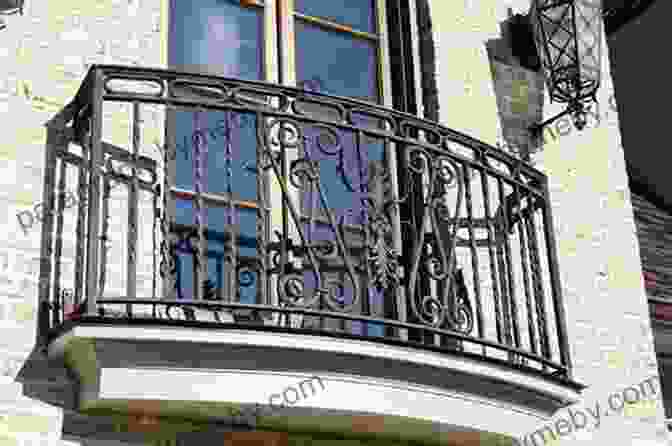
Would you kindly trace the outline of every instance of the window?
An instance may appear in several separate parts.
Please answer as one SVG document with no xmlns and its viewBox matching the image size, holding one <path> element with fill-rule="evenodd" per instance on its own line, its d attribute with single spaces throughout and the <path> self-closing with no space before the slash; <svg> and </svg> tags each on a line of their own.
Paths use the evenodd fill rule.
<svg viewBox="0 0 672 446">
<path fill-rule="evenodd" d="M 171 68 L 249 80 L 262 80 L 334 95 L 351 97 L 391 107 L 389 71 L 386 45 L 385 0 L 196 0 L 191 2 L 170 0 L 169 64 Z M 259 208 L 257 199 L 260 185 L 256 170 L 256 118 L 253 114 L 213 111 L 201 112 L 177 110 L 171 116 L 177 150 L 173 168 L 175 181 L 174 218 L 179 227 L 192 228 L 200 219 L 207 228 L 207 278 L 219 291 L 234 283 L 230 274 L 240 274 L 241 265 L 233 269 L 227 261 L 226 240 L 235 236 L 238 261 L 253 263 L 257 251 L 256 236 Z M 383 145 L 375 141 L 367 141 L 364 157 L 345 159 L 341 168 L 325 157 L 316 160 L 326 165 L 322 178 L 330 205 L 340 219 L 363 212 L 362 205 L 353 205 L 342 186 L 339 169 L 365 168 L 371 163 L 386 161 Z M 196 270 L 190 249 L 178 248 L 178 280 L 181 285 L 177 298 L 187 298 L 193 295 L 193 286 Z M 281 227 L 282 198 L 270 181 L 271 229 Z M 259 303 L 256 286 L 241 286 L 238 290 L 241 303 Z M 302 191 L 297 195 L 302 213 L 308 212 L 316 199 L 314 191 Z M 201 212 L 197 211 L 193 194 L 188 191 L 207 192 Z M 245 280 L 240 275 L 239 282 L 248 285 L 258 278 L 247 270 Z M 365 187 L 361 179 L 351 177 L 349 187 Z M 321 228 L 317 227 L 306 228 L 315 239 L 319 239 Z M 346 144 L 354 145 L 354 135 L 341 135 Z M 318 134 L 307 128 L 304 134 L 310 139 Z M 221 292 L 222 296 L 232 295 L 230 290 Z"/>
</svg>

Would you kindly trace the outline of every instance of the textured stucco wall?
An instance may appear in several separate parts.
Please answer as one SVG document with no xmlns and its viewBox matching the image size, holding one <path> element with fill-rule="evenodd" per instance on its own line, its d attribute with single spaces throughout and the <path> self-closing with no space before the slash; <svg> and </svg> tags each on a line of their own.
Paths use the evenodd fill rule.
<svg viewBox="0 0 672 446">
<path fill-rule="evenodd" d="M 581 132 L 563 127 L 563 134 L 556 139 L 549 138 L 541 151 L 533 155 L 533 162 L 549 176 L 550 189 L 569 339 L 575 379 L 589 386 L 579 407 L 595 407 L 595 401 L 606 407 L 609 395 L 658 374 L 639 254 L 616 111 L 608 108 L 612 87 L 608 56 L 603 36 L 603 82 L 599 94 L 601 123 L 597 125 L 589 120 L 587 128 Z M 440 122 L 493 144 L 501 141 L 501 124 L 496 112 L 498 103 L 516 101 L 515 97 L 497 97 L 507 93 L 494 87 L 485 50 L 486 39 L 498 38 L 498 25 L 508 17 L 507 8 L 511 7 L 514 13 L 528 13 L 528 0 L 496 1 L 454 1 L 431 0 L 430 4 L 437 58 L 436 76 L 438 89 Z M 604 418 L 599 428 L 582 430 L 580 434 L 566 436 L 557 444 L 578 444 L 583 440 L 599 444 L 630 445 L 647 439 L 663 445 L 667 435 L 663 425 L 663 410 L 659 391 L 653 402 L 641 402 L 633 409 Z M 546 119 L 563 110 L 562 104 L 551 104 L 545 93 L 542 118 Z"/>
</svg>

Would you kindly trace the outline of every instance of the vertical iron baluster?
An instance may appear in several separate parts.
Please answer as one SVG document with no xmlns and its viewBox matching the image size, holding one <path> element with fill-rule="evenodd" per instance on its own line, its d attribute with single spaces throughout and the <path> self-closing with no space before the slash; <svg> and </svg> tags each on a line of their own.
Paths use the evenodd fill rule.
<svg viewBox="0 0 672 446">
<path fill-rule="evenodd" d="M 494 247 L 495 243 L 492 231 L 493 220 L 490 213 L 490 202 L 488 182 L 485 168 L 480 168 L 479 170 L 484 201 L 484 216 L 488 240 L 488 250 L 490 262 L 490 268 L 493 292 L 493 296 L 495 312 L 495 317 L 497 336 L 498 342 L 502 342 L 503 331 L 500 310 L 500 300 L 497 279 L 497 270 L 495 264 L 495 256 Z M 482 154 L 482 165 L 487 166 L 487 154 Z"/>
<path fill-rule="evenodd" d="M 401 172 L 398 167 L 397 153 L 397 145 L 390 140 L 389 136 L 385 136 L 383 149 L 388 163 L 387 168 L 390 175 L 391 197 L 393 203 L 390 207 L 390 216 L 392 220 L 393 234 L 393 247 L 399 259 L 402 253 L 401 217 L 399 191 L 399 177 Z M 403 276 L 405 272 L 402 266 L 398 264 L 398 269 L 399 283 L 395 288 L 393 285 L 393 291 L 387 291 L 395 296 L 392 301 L 396 306 L 394 313 L 400 322 L 407 322 L 405 293 L 405 289 L 402 285 Z M 399 339 L 408 340 L 408 329 L 398 329 Z"/>
<path fill-rule="evenodd" d="M 194 170 L 195 206 L 196 210 L 195 217 L 195 221 L 197 229 L 197 240 L 195 266 L 195 272 L 192 287 L 193 293 L 192 300 L 201 300 L 201 283 L 205 278 L 205 267 L 204 263 L 205 239 L 204 229 L 205 217 L 204 202 L 202 194 L 203 190 L 203 172 L 205 168 L 203 160 L 203 150 L 207 143 L 204 143 L 205 137 L 200 130 L 201 124 L 200 120 L 203 110 L 194 111 L 194 118 L 195 130 L 192 139 L 192 143 L 194 150 Z"/>
<path fill-rule="evenodd" d="M 553 298 L 553 302 L 556 321 L 556 332 L 558 340 L 559 353 L 561 362 L 567 369 L 567 378 L 571 379 L 571 359 L 569 353 L 569 347 L 566 329 L 566 317 L 559 275 L 559 270 L 554 229 L 552 217 L 548 179 L 545 179 L 542 188 L 544 199 L 542 210 L 543 223 L 546 245 L 548 262 L 551 284 L 551 293 Z"/>
<path fill-rule="evenodd" d="M 137 264 L 138 220 L 139 182 L 137 166 L 140 142 L 140 107 L 138 102 L 134 100 L 132 111 L 132 164 L 131 173 L 132 177 L 128 193 L 129 200 L 128 207 L 128 230 L 127 241 L 128 245 L 127 262 L 127 298 L 137 298 Z M 127 315 L 130 317 L 132 313 L 132 305 L 127 303 L 126 308 Z M 106 185 L 110 184 L 106 180 Z"/>
<path fill-rule="evenodd" d="M 101 142 L 102 130 L 103 75 L 101 69 L 94 69 L 90 95 L 91 105 L 91 123 L 89 144 L 90 148 L 89 166 L 88 203 L 87 259 L 86 281 L 87 291 L 86 295 L 87 301 L 87 316 L 95 316 L 97 312 L 97 291 L 99 234 L 100 225 L 99 221 L 100 205 L 100 187 L 102 160 L 102 146 Z"/>
<path fill-rule="evenodd" d="M 528 330 L 529 334 L 531 353 L 537 354 L 536 341 L 536 337 L 534 323 L 534 310 L 532 304 L 530 292 L 530 286 L 528 272 L 527 249 L 525 235 L 523 228 L 523 218 L 522 220 L 523 206 L 520 191 L 520 186 L 514 182 L 514 192 L 517 207 L 513 210 L 514 216 L 517 212 L 517 218 L 514 219 L 516 224 L 519 236 L 520 254 L 522 266 L 523 278 L 523 285 L 525 296 L 527 315 Z M 527 195 L 528 205 L 531 206 L 530 200 L 528 191 Z"/>
<path fill-rule="evenodd" d="M 43 196 L 46 200 L 43 204 L 44 214 L 41 235 L 39 292 L 39 309 L 41 318 L 37 335 L 46 346 L 46 337 L 50 328 L 49 316 L 51 311 L 50 292 L 49 288 L 52 268 L 53 218 L 55 179 L 54 176 L 56 171 L 57 161 L 57 151 L 63 147 L 67 148 L 68 139 L 64 137 L 65 126 L 61 118 L 47 126 L 47 142 L 45 151 Z M 51 300 L 58 299 L 54 295 Z"/>
<path fill-rule="evenodd" d="M 160 210 L 158 206 L 158 196 L 159 190 L 158 184 L 155 184 L 152 193 L 152 204 L 153 208 L 152 229 L 152 299 L 156 299 L 157 277 L 157 222 L 160 218 Z M 153 305 L 153 317 L 156 317 L 156 305 Z"/>
<path fill-rule="evenodd" d="M 87 215 L 87 207 L 88 197 L 86 191 L 88 188 L 86 163 L 89 152 L 83 144 L 82 149 L 83 156 L 82 163 L 78 168 L 78 209 L 76 229 L 76 246 L 75 269 L 75 293 L 73 305 L 77 305 L 81 303 L 84 289 L 84 273 L 86 253 L 85 248 L 86 227 Z"/>
<path fill-rule="evenodd" d="M 173 131 L 166 131 L 166 138 L 167 140 L 163 151 L 162 174 L 162 190 L 160 190 L 162 202 L 161 223 L 161 262 L 159 266 L 162 278 L 162 297 L 165 299 L 174 299 L 176 296 L 176 289 L 177 285 L 176 276 L 176 260 L 173 256 L 171 227 L 174 201 L 172 194 L 171 183 L 175 177 L 176 165 L 175 157 L 171 159 L 170 154 L 175 146 L 174 135 Z M 174 129 L 176 119 L 175 110 L 168 110 L 166 117 L 166 125 L 168 129 Z"/>
<path fill-rule="evenodd" d="M 317 187 L 313 181 L 307 181 L 302 183 L 302 188 L 298 193 L 300 214 L 308 226 L 306 235 L 305 246 L 312 246 L 315 242 L 314 237 L 316 230 L 316 226 L 320 211 Z M 331 319 L 326 319 L 322 317 L 317 318 L 308 316 L 301 316 L 303 324 L 309 324 L 312 328 L 316 319 L 320 330 L 328 326 Z M 298 158 L 309 158 L 311 148 L 309 145 L 311 138 L 304 135 L 304 145 L 299 147 Z M 325 304 L 322 294 L 318 302 L 318 310 L 324 310 Z M 304 296 L 306 291 L 304 282 Z M 302 258 L 302 267 L 305 264 Z M 284 237 L 289 237 L 288 232 Z M 308 215 L 304 216 L 306 210 Z M 304 273 L 304 281 L 306 278 Z"/>
<path fill-rule="evenodd" d="M 107 259 L 107 249 L 109 225 L 109 209 L 110 189 L 111 191 L 110 182 L 106 176 L 103 183 L 103 202 L 102 225 L 101 252 L 99 288 L 99 297 L 103 297 L 106 281 Z"/>
<path fill-rule="evenodd" d="M 63 156 L 58 160 L 59 168 L 59 182 L 58 189 L 59 193 L 58 208 L 57 213 L 56 236 L 54 254 L 54 272 L 53 295 L 57 302 L 55 310 L 52 315 L 54 325 L 58 325 L 60 322 L 58 317 L 63 304 L 62 299 L 60 299 L 61 293 L 60 289 L 61 273 L 61 266 L 63 247 L 63 229 L 64 221 L 65 199 L 67 164 Z"/>
<path fill-rule="evenodd" d="M 358 129 L 355 134 L 355 147 L 359 169 L 359 191 L 363 197 L 368 197 L 368 194 L 375 185 L 369 184 L 371 177 L 371 168 L 368 156 L 362 157 L 362 146 L 363 133 L 361 129 Z M 362 287 L 361 306 L 361 314 L 371 317 L 371 300 L 377 292 L 371 285 L 373 279 L 370 264 L 366 258 L 366 248 L 362 255 L 362 260 L 366 266 L 366 286 Z M 362 223 L 364 226 L 364 246 L 368 248 L 370 241 L 369 226 L 369 207 L 360 200 L 355 203 L 363 209 L 364 218 Z M 364 322 L 360 322 L 364 333 L 368 336 L 367 326 Z M 352 322 L 347 322 L 351 332 L 353 331 Z M 384 289 L 379 295 L 383 296 L 385 291 Z M 355 189 L 354 193 L 358 193 Z"/>
<path fill-rule="evenodd" d="M 503 223 L 501 214 L 497 214 L 494 218 L 493 222 L 495 227 L 495 248 L 497 257 L 498 275 L 500 281 L 501 303 L 501 308 L 503 319 L 504 342 L 508 345 L 512 344 L 510 329 L 511 325 L 509 309 L 509 303 L 506 277 L 507 273 L 506 267 L 504 260 L 503 248 L 506 228 Z M 512 359 L 510 354 L 509 357 Z"/>
<path fill-rule="evenodd" d="M 424 173 L 412 172 L 410 166 L 414 162 L 411 158 L 409 147 L 407 145 L 405 159 L 407 164 L 406 167 L 407 172 L 406 179 L 407 188 L 406 195 L 410 210 L 410 216 L 408 229 L 410 242 L 409 259 L 407 263 L 409 272 L 408 285 L 408 296 L 411 306 L 419 291 L 424 296 L 427 292 L 427 279 L 423 277 L 424 280 L 418 280 L 413 284 L 413 268 L 416 261 L 416 256 L 422 255 L 423 247 L 418 245 L 422 240 L 423 229 L 421 224 L 425 207 L 424 198 L 422 191 L 423 185 L 422 180 Z M 408 336 L 414 341 L 424 342 L 425 331 L 412 328 Z M 413 318 L 412 322 L 421 321 L 416 314 L 412 312 Z"/>
<path fill-rule="evenodd" d="M 545 358 L 550 358 L 550 353 L 548 334 L 548 329 L 546 321 L 546 313 L 544 300 L 545 300 L 539 261 L 536 228 L 534 216 L 534 204 L 530 203 L 524 215 L 530 251 L 530 260 L 538 323 L 540 340 L 540 349 L 541 355 Z M 547 365 L 543 365 L 543 371 L 547 369 Z"/>
<path fill-rule="evenodd" d="M 516 288 L 509 235 L 509 231 L 511 226 L 510 216 L 506 207 L 507 203 L 504 191 L 504 187 L 502 179 L 498 177 L 498 186 L 500 201 L 502 208 L 503 228 L 502 235 L 504 247 L 508 284 L 508 294 L 511 326 L 513 338 L 513 345 L 520 348 L 520 335 L 518 323 L 518 314 L 516 298 Z"/>
<path fill-rule="evenodd" d="M 471 256 L 474 290 L 474 295 L 477 314 L 478 328 L 478 336 L 483 340 L 485 327 L 482 309 L 479 271 L 478 254 L 476 249 L 473 216 L 470 175 L 470 166 L 464 162 L 463 167 L 463 175 L 465 183 L 465 197 L 467 216 L 467 224 L 469 235 L 469 245 Z M 484 345 L 482 348 L 483 355 L 486 355 L 486 348 Z"/>
<path fill-rule="evenodd" d="M 428 168 L 423 177 L 424 184 L 422 194 L 427 197 L 425 205 L 424 212 L 430 215 L 422 229 L 426 235 L 425 236 L 427 252 L 427 258 L 431 258 L 435 256 L 436 245 L 440 242 L 439 229 L 434 227 L 432 216 L 436 212 L 433 206 L 438 183 L 438 172 L 439 166 L 434 164 L 432 157 L 427 159 L 428 164 Z M 441 299 L 441 294 L 438 292 L 442 283 L 428 274 L 428 282 L 427 287 L 429 291 L 429 296 L 442 304 L 446 304 Z M 441 336 L 437 333 L 430 333 L 427 337 L 435 346 L 441 346 Z M 428 145 L 426 132 L 421 129 L 421 140 Z M 433 323 L 437 323 L 439 312 L 434 314 Z M 439 327 L 439 325 L 434 326 Z"/>
<path fill-rule="evenodd" d="M 260 304 L 265 305 L 270 305 L 270 295 L 271 297 L 270 282 L 268 276 L 269 262 L 267 250 L 268 239 L 270 232 L 270 191 L 266 172 L 263 168 L 263 161 L 265 156 L 262 144 L 256 143 L 256 161 L 255 170 L 257 177 L 257 199 L 258 203 L 257 214 L 257 252 L 259 261 L 258 286 L 260 297 Z M 259 133 L 262 121 L 265 119 L 261 111 L 257 111 L 256 116 L 256 134 Z"/>
<path fill-rule="evenodd" d="M 282 228 L 280 244 L 280 253 L 279 278 L 288 273 L 287 269 L 289 257 L 289 246 L 290 242 L 289 235 L 289 223 L 288 206 L 282 205 Z M 283 143 L 284 138 L 282 134 L 284 124 L 280 123 L 278 127 L 278 134 L 280 169 L 280 178 L 277 179 L 285 188 L 289 187 L 287 164 L 287 149 Z M 286 326 L 291 327 L 291 313 L 285 313 L 285 320 Z M 320 326 L 322 321 L 320 317 Z M 321 300 L 320 307 L 321 309 Z"/>
<path fill-rule="evenodd" d="M 232 168 L 233 159 L 232 144 L 232 135 L 234 128 L 232 124 L 232 111 L 225 111 L 225 118 L 227 122 L 227 137 L 225 140 L 225 152 L 226 178 L 225 183 L 227 187 L 228 205 L 227 220 L 225 233 L 228 234 L 225 250 L 225 256 L 229 274 L 227 282 L 228 290 L 228 297 L 229 301 L 236 301 L 239 295 L 238 274 L 238 242 L 237 238 L 238 224 L 238 213 L 234 201 L 234 196 L 232 186 L 233 179 Z"/>
</svg>

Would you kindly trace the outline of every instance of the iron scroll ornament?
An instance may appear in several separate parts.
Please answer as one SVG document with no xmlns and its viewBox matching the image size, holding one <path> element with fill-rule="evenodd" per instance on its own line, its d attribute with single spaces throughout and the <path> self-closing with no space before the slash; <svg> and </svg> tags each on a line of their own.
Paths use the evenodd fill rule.
<svg viewBox="0 0 672 446">
<path fill-rule="evenodd" d="M 426 324 L 433 327 L 440 327 L 447 323 L 451 327 L 463 333 L 469 333 L 473 330 L 474 316 L 467 297 L 463 291 L 464 286 L 460 270 L 457 274 L 453 271 L 456 263 L 455 250 L 458 225 L 457 214 L 461 206 L 464 193 L 464 179 L 461 172 L 451 159 L 444 156 L 431 157 L 423 147 L 408 147 L 406 154 L 407 178 L 406 184 L 422 183 L 422 177 L 429 178 L 428 190 L 422 194 L 423 203 L 420 227 L 414 241 L 413 261 L 409 276 L 409 296 L 413 314 Z M 439 289 L 440 296 L 418 296 L 418 284 L 422 259 L 424 262 L 424 270 L 431 279 L 444 282 L 444 286 Z M 457 195 L 452 212 L 445 200 L 446 193 L 457 186 Z M 431 227 L 433 237 L 428 237 L 425 228 Z M 410 190 L 402 201 L 407 201 Z M 448 226 L 448 237 L 443 236 Z M 454 296 L 451 302 L 451 292 Z"/>
<path fill-rule="evenodd" d="M 258 132 L 259 143 L 267 160 L 262 169 L 267 170 L 272 169 L 281 190 L 283 203 L 295 224 L 300 240 L 299 245 L 289 241 L 290 248 L 297 254 L 306 257 L 309 265 L 302 271 L 313 276 L 315 287 L 315 295 L 305 297 L 304 275 L 298 273 L 281 271 L 277 283 L 277 293 L 281 302 L 295 306 L 310 307 L 323 298 L 329 307 L 344 312 L 351 312 L 360 300 L 360 284 L 357 278 L 354 265 L 346 248 L 342 232 L 330 207 L 324 190 L 320 182 L 319 165 L 310 157 L 310 151 L 303 146 L 303 156 L 291 163 L 288 175 L 283 176 L 281 167 L 282 153 L 289 149 L 299 150 L 306 141 L 299 123 L 294 120 L 286 118 L 278 118 L 268 123 L 263 119 Z M 348 305 L 335 299 L 335 290 L 343 285 L 340 281 L 330 280 L 323 277 L 318 262 L 325 255 L 324 242 L 312 243 L 308 242 L 299 213 L 290 196 L 287 182 L 300 189 L 310 185 L 317 190 L 319 199 L 335 238 L 337 252 L 344 264 L 347 276 L 353 289 L 353 300 Z M 329 125 L 315 125 L 310 127 L 322 129 L 321 137 L 316 138 L 316 147 L 325 155 L 341 157 L 344 149 L 338 132 Z M 334 251 L 330 247 L 326 251 Z"/>
</svg>

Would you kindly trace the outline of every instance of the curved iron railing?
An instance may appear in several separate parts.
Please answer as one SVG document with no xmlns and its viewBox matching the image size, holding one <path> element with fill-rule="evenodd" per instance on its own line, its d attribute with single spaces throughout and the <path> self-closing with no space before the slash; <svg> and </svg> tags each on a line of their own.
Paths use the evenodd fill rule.
<svg viewBox="0 0 672 446">
<path fill-rule="evenodd" d="M 40 296 L 44 329 L 52 333 L 73 320 L 108 320 L 252 327 L 393 342 L 501 362 L 568 382 L 570 369 L 546 178 L 530 165 L 467 136 L 434 123 L 365 102 L 264 83 L 164 70 L 98 65 L 91 68 L 74 100 L 48 124 Z M 79 198 L 75 211 L 66 208 L 65 197 L 75 187 Z M 113 130 L 121 125 L 125 131 L 121 137 Z"/>
</svg>

